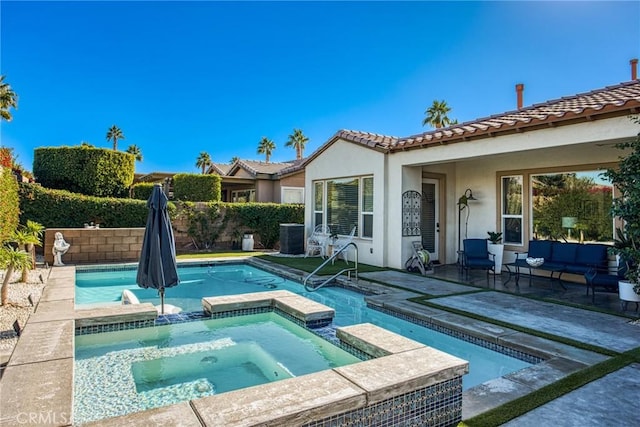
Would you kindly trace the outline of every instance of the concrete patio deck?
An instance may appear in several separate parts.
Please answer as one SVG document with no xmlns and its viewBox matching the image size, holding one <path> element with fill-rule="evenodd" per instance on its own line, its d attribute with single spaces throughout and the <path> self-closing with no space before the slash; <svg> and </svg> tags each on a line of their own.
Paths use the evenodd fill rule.
<svg viewBox="0 0 640 427">
<path fill-rule="evenodd" d="M 472 274 L 465 285 L 444 280 L 465 281 L 454 266 L 437 267 L 434 275 L 424 277 L 416 275 L 407 278 L 403 272 L 391 271 L 360 274 L 361 278 L 383 282 L 437 297 L 429 300 L 433 304 L 456 309 L 620 352 L 640 347 L 640 325 L 632 323 L 629 318 L 616 315 L 621 311 L 615 294 L 596 294 L 596 308 L 612 310 L 613 315 L 517 296 L 526 295 L 593 307 L 590 296 L 586 297 L 584 285 L 567 283 L 567 290 L 551 290 L 547 278 L 534 279 L 531 288 L 525 280 L 520 287 L 503 285 L 508 276 L 498 277 L 494 289 L 492 279 L 487 289 L 484 273 Z M 581 350 L 474 320 L 402 300 L 408 295 L 406 291 L 388 299 L 383 296 L 369 297 L 372 301 L 381 301 L 387 307 L 425 317 L 430 317 L 434 324 L 442 324 L 453 329 L 474 330 L 476 335 L 486 339 L 539 354 L 547 353 L 548 360 L 532 367 L 483 384 L 465 392 L 463 396 L 463 420 L 477 415 L 499 404 L 505 403 L 595 363 L 605 360 L 606 356 Z M 633 364 L 580 388 L 509 422 L 509 426 L 538 426 L 542 425 L 585 426 L 631 425 L 637 421 L 637 397 L 640 390 L 640 364 Z M 632 316 L 638 312 L 627 311 Z"/>
</svg>

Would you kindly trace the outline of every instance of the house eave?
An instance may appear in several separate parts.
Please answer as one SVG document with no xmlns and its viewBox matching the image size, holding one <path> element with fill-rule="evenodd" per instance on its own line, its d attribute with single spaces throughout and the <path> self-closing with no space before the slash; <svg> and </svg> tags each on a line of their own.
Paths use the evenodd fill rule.
<svg viewBox="0 0 640 427">
<path fill-rule="evenodd" d="M 435 145 L 441 145 L 475 141 L 480 139 L 495 138 L 501 136 L 538 130 L 553 127 L 572 125 L 628 115 L 637 114 L 640 109 L 640 101 L 628 101 L 623 108 L 609 106 L 599 110 L 591 110 L 571 116 L 551 116 L 544 120 L 533 119 L 529 122 L 501 128 L 492 127 L 485 130 L 478 130 L 472 133 L 456 134 L 443 138 L 437 138 L 427 141 L 411 145 L 404 144 L 392 147 L 391 152 L 428 148 Z"/>
</svg>

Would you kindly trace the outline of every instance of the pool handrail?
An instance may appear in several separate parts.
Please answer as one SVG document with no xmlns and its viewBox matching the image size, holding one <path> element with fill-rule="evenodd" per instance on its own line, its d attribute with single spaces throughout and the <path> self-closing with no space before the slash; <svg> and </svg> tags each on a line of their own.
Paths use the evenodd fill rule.
<svg viewBox="0 0 640 427">
<path fill-rule="evenodd" d="M 358 281 L 358 247 L 354 242 L 350 242 L 334 253 L 312 272 L 304 278 L 303 283 L 306 291 L 313 292 L 323 287 L 336 278 L 346 272 L 348 273 L 349 280 L 351 280 L 351 271 L 355 272 L 355 280 Z M 336 257 L 349 248 L 351 246 L 353 246 L 355 250 L 354 261 L 354 268 L 346 268 L 341 270 L 337 273 L 328 278 L 318 285 L 313 287 L 309 285 L 308 281 L 312 277 L 317 274 L 317 272 L 330 262 L 335 261 Z"/>
</svg>

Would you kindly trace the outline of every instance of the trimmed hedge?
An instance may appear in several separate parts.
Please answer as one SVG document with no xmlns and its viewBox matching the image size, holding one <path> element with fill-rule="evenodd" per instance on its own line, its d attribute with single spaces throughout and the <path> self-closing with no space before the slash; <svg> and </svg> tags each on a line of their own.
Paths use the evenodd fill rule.
<svg viewBox="0 0 640 427">
<path fill-rule="evenodd" d="M 33 172 L 38 182 L 46 188 L 60 189 L 88 195 L 110 197 L 127 197 L 134 177 L 134 156 L 128 153 L 106 149 L 83 146 L 75 147 L 63 147 L 38 148 L 34 150 Z"/>
<path fill-rule="evenodd" d="M 93 197 L 69 192 L 64 190 L 46 189 L 38 184 L 20 183 L 19 189 L 21 216 L 23 223 L 28 219 L 38 222 L 47 228 L 79 228 L 91 222 L 107 228 L 145 227 L 148 212 L 146 201 L 130 199 Z M 232 221 L 239 236 L 246 232 L 258 234 L 263 248 L 273 248 L 279 240 L 280 223 L 304 223 L 304 206 L 296 204 L 252 203 L 209 203 L 205 212 L 199 212 L 194 209 L 193 203 L 178 203 L 178 207 L 170 201 L 168 207 L 170 217 L 174 219 L 179 215 L 187 218 L 188 234 L 195 239 L 200 247 L 211 247 Z"/>
<path fill-rule="evenodd" d="M 19 216 L 20 212 L 19 207 L 18 182 L 10 169 L 0 166 L 0 242 L 4 242 L 8 240 L 13 233 L 17 229 L 19 222 Z"/>
<path fill-rule="evenodd" d="M 136 183 L 131 188 L 131 198 L 139 200 L 148 200 L 152 192 L 155 185 L 154 183 Z"/>
<path fill-rule="evenodd" d="M 38 222 L 48 228 L 81 228 L 86 223 L 92 222 L 106 228 L 116 228 L 145 227 L 148 210 L 145 201 L 119 198 L 106 198 L 83 195 L 62 190 L 47 189 L 37 184 L 20 183 L 20 208 L 22 212 L 21 217 L 24 222 L 28 219 Z M 169 203 L 168 208 L 170 216 L 175 214 L 175 207 L 174 203 Z"/>
<path fill-rule="evenodd" d="M 259 244 L 265 248 L 273 248 L 279 240 L 281 223 L 304 223 L 304 206 L 291 204 L 259 203 L 234 203 L 214 202 L 206 203 L 206 208 L 197 208 L 193 202 L 178 202 L 176 217 L 186 220 L 187 232 L 188 236 L 192 238 L 195 245 L 200 249 L 214 248 L 220 237 L 224 235 L 229 236 L 238 243 L 245 233 L 255 234 L 259 235 Z M 232 226 L 232 231 L 228 228 Z"/>
<path fill-rule="evenodd" d="M 260 237 L 262 245 L 266 248 L 273 248 L 279 240 L 281 223 L 304 223 L 304 205 L 297 204 L 255 203 L 225 203 L 228 213 L 233 214 L 240 224 L 247 229 L 246 231 L 258 233 Z"/>
<path fill-rule="evenodd" d="M 221 199 L 221 176 L 214 174 L 176 174 L 173 178 L 173 197 L 175 200 L 199 202 L 219 202 Z"/>
</svg>

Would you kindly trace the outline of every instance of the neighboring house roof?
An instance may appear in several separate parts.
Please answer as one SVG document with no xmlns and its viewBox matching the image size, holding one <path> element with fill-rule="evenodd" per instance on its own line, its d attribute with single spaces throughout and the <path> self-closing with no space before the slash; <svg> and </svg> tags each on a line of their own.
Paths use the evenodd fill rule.
<svg viewBox="0 0 640 427">
<path fill-rule="evenodd" d="M 278 162 L 274 163 L 272 162 L 268 163 L 260 161 L 244 160 L 238 160 L 227 173 L 227 176 L 232 176 L 242 169 L 254 177 L 261 175 L 270 175 L 279 177 L 282 174 L 281 171 L 288 170 L 297 165 L 301 161 L 291 162 Z"/>
<path fill-rule="evenodd" d="M 272 162 L 268 163 L 260 161 L 243 160 L 239 160 L 238 164 L 246 170 L 250 172 L 254 175 L 261 174 L 277 174 L 281 170 L 291 165 L 291 162 L 274 163 Z"/>
<path fill-rule="evenodd" d="M 416 148 L 424 148 L 433 144 L 445 144 L 466 141 L 483 137 L 492 137 L 504 133 L 511 133 L 578 121 L 589 121 L 601 116 L 618 116 L 626 114 L 636 114 L 640 112 L 640 81 L 635 80 L 584 93 L 566 97 L 471 121 L 402 138 L 352 130 L 340 130 L 324 145 L 307 159 L 305 163 L 309 161 L 338 139 L 349 141 L 384 152 L 390 152 Z"/>
<path fill-rule="evenodd" d="M 163 180 L 166 178 L 171 178 L 177 173 L 173 172 L 153 172 L 146 174 L 134 174 L 134 182 L 158 182 Z"/>
<path fill-rule="evenodd" d="M 255 179 L 260 175 L 269 175 L 268 179 L 279 179 L 284 176 L 299 172 L 304 170 L 304 158 L 287 162 L 274 162 L 267 163 L 262 161 L 244 160 L 237 160 L 234 164 L 216 163 L 212 163 L 207 171 L 209 174 L 213 173 L 217 174 L 226 179 Z M 157 182 L 174 176 L 176 172 L 153 172 L 146 174 L 135 174 L 134 178 L 134 182 Z M 241 177 L 242 173 L 238 174 L 241 170 L 246 175 Z"/>
<path fill-rule="evenodd" d="M 233 164 L 217 163 L 211 163 L 210 167 L 209 168 L 208 173 L 215 173 L 222 176 L 227 174 L 231 168 Z"/>
</svg>

